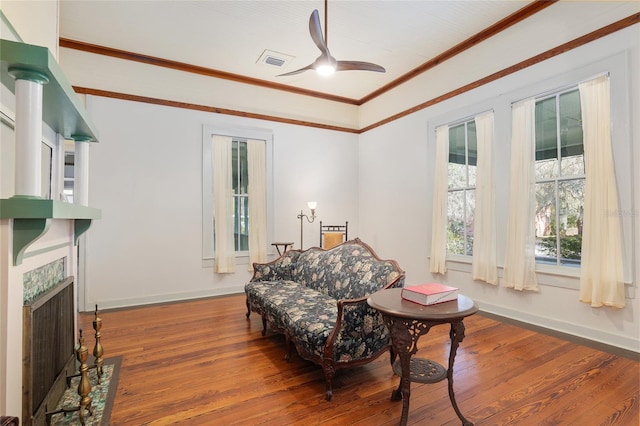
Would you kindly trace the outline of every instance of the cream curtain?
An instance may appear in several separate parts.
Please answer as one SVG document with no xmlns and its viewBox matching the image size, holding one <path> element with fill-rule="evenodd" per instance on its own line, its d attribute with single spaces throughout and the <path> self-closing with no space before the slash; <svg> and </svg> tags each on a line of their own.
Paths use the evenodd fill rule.
<svg viewBox="0 0 640 426">
<path fill-rule="evenodd" d="M 492 111 L 475 117 L 477 140 L 476 192 L 476 197 L 474 217 L 474 232 L 472 270 L 472 278 L 496 285 L 498 284 L 496 253 L 495 202 L 494 169 L 493 161 L 494 155 L 493 151 L 494 139 L 494 115 Z"/>
<path fill-rule="evenodd" d="M 232 137 L 213 135 L 213 155 L 213 185 L 215 252 L 214 265 L 214 273 L 235 273 L 235 257 L 234 234 L 232 179 L 231 154 Z"/>
<path fill-rule="evenodd" d="M 445 274 L 447 270 L 446 268 L 447 216 L 448 181 L 448 176 L 447 172 L 448 166 L 449 140 L 449 126 L 442 126 L 436 129 L 436 147 L 433 198 L 432 234 L 431 245 L 430 272 L 435 273 Z"/>
<path fill-rule="evenodd" d="M 622 244 L 617 188 L 611 146 L 610 123 L 610 89 L 608 76 L 602 76 L 579 85 L 582 114 L 583 137 L 586 173 L 580 284 L 580 300 L 594 307 L 608 306 L 619 308 L 625 307 Z"/>
<path fill-rule="evenodd" d="M 512 105 L 512 125 L 509 198 L 506 251 L 503 280 L 503 286 L 519 290 L 527 290 L 538 291 L 538 285 L 535 270 L 535 229 L 534 225 L 535 193 L 535 99 L 531 98 Z"/>
<path fill-rule="evenodd" d="M 266 181 L 265 142 L 261 140 L 247 140 L 248 160 L 248 178 L 249 214 L 249 262 L 248 269 L 253 271 L 253 262 L 265 262 L 267 258 L 267 215 L 266 192 Z"/>
</svg>

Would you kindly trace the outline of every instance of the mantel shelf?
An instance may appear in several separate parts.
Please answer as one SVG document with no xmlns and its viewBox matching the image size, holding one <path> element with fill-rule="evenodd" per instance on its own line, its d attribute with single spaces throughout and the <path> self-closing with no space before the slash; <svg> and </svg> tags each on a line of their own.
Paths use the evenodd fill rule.
<svg viewBox="0 0 640 426">
<path fill-rule="evenodd" d="M 53 200 L 24 197 L 14 197 L 7 199 L 0 199 L 0 219 L 13 219 L 13 258 L 14 266 L 21 264 L 26 248 L 46 232 L 52 219 L 74 220 L 74 244 L 77 243 L 78 238 L 90 227 L 92 220 L 101 218 L 101 210 L 94 208 Z"/>
<path fill-rule="evenodd" d="M 13 197 L 6 199 L 0 199 L 0 219 L 12 218 L 27 219 L 39 219 L 43 218 L 60 219 L 101 219 L 101 210 L 94 208 L 55 200 L 26 197 Z"/>
<path fill-rule="evenodd" d="M 15 94 L 15 80 L 9 69 L 17 69 L 39 73 L 47 77 L 48 83 L 43 84 L 43 120 L 51 129 L 60 134 L 65 138 L 80 141 L 98 141 L 98 134 L 94 126 L 89 120 L 79 98 L 66 78 L 50 51 L 45 47 L 38 46 L 1 39 L 0 44 L 0 80 L 11 92 Z"/>
</svg>

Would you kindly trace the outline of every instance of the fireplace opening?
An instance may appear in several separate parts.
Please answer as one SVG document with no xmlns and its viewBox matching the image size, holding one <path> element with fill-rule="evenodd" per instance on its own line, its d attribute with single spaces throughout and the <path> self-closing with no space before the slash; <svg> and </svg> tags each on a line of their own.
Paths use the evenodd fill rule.
<svg viewBox="0 0 640 426">
<path fill-rule="evenodd" d="M 66 388 L 66 377 L 74 373 L 75 365 L 74 283 L 73 277 L 69 277 L 30 303 L 24 305 L 23 310 L 23 425 L 44 425 L 46 421 L 45 413 L 54 409 Z"/>
</svg>

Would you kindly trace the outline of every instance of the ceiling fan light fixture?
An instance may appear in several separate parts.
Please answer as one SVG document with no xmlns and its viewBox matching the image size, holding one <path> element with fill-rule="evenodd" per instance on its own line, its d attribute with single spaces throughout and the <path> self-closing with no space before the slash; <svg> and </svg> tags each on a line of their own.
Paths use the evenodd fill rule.
<svg viewBox="0 0 640 426">
<path fill-rule="evenodd" d="M 332 75 L 335 71 L 336 69 L 334 65 L 330 64 L 323 64 L 316 67 L 316 71 L 319 75 L 324 76 L 328 76 Z"/>
<path fill-rule="evenodd" d="M 318 75 L 326 77 L 332 75 L 337 69 L 338 64 L 334 57 L 329 54 L 325 54 L 327 55 L 322 55 L 317 58 L 313 65 L 313 67 L 316 71 Z"/>
</svg>

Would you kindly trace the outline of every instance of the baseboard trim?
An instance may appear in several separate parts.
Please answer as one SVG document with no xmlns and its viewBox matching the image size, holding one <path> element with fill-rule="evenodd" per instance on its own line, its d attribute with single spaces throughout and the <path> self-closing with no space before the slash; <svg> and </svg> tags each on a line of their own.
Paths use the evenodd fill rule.
<svg viewBox="0 0 640 426">
<path fill-rule="evenodd" d="M 106 301 L 89 301 L 85 306 L 90 307 L 97 305 L 101 311 L 107 310 L 126 309 L 144 306 L 163 304 L 184 302 L 197 299 L 234 295 L 244 293 L 244 285 L 202 291 L 165 294 L 151 297 L 139 298 L 130 298 Z M 93 310 L 88 310 L 85 312 L 90 312 Z"/>
<path fill-rule="evenodd" d="M 610 353 L 614 355 L 631 359 L 635 361 L 640 361 L 640 352 L 587 338 L 542 326 L 485 310 L 482 309 L 477 313 L 482 316 L 530 330 L 546 335 L 554 337 L 605 352 Z"/>
</svg>

